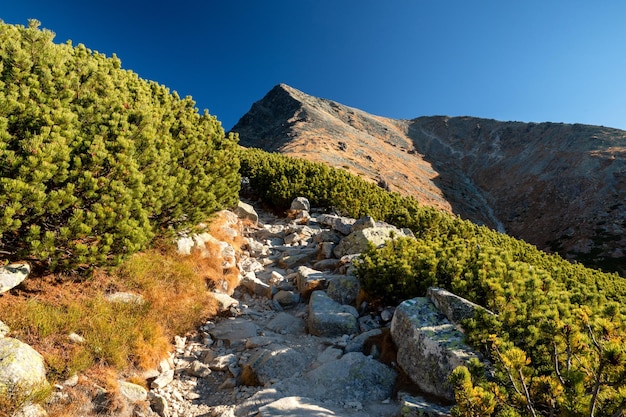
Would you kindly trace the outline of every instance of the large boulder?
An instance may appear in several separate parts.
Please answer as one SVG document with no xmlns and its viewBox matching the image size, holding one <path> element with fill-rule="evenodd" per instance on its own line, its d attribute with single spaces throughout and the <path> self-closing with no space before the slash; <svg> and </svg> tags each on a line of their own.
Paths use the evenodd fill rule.
<svg viewBox="0 0 626 417">
<path fill-rule="evenodd" d="M 250 205 L 239 200 L 237 207 L 233 208 L 233 213 L 243 220 L 250 221 L 253 225 L 257 225 L 258 221 L 258 215 L 253 206 Z"/>
<path fill-rule="evenodd" d="M 321 289 L 325 286 L 327 279 L 327 275 L 321 271 L 315 270 L 306 266 L 300 266 L 297 270 L 297 274 L 295 279 L 295 283 L 300 294 L 305 298 L 309 296 L 313 291 Z"/>
<path fill-rule="evenodd" d="M 323 398 L 327 400 L 336 402 L 363 401 L 381 401 L 391 397 L 398 374 L 392 369 L 380 362 L 359 352 L 350 352 L 338 359 L 327 362 L 304 375 L 303 379 L 308 382 L 310 393 L 314 398 Z"/>
<path fill-rule="evenodd" d="M 0 267 L 0 294 L 8 291 L 18 285 L 26 279 L 30 272 L 30 266 L 25 263 L 14 263 L 4 266 Z"/>
<path fill-rule="evenodd" d="M 430 287 L 427 291 L 427 296 L 437 308 L 439 310 L 447 317 L 447 319 L 456 325 L 460 325 L 463 320 L 473 318 L 477 311 L 480 310 L 493 314 L 492 312 L 470 301 L 441 288 Z"/>
<path fill-rule="evenodd" d="M 367 249 L 369 244 L 372 244 L 376 247 L 381 246 L 394 237 L 406 236 L 404 232 L 396 228 L 390 227 L 384 227 L 377 226 L 357 230 L 351 233 L 340 242 L 334 249 L 334 253 L 337 258 L 340 258 L 346 255 L 361 253 Z"/>
<path fill-rule="evenodd" d="M 27 396 L 36 391 L 47 388 L 49 386 L 47 381 L 44 360 L 42 356 L 30 346 L 16 339 L 15 338 L 0 338 L 0 392 L 5 392 L 14 393 L 20 396 Z"/>
<path fill-rule="evenodd" d="M 246 385 L 255 386 L 263 386 L 271 383 L 277 380 L 289 378 L 303 371 L 309 365 L 310 359 L 303 354 L 290 347 L 277 344 L 272 344 L 265 348 L 258 348 L 243 367 L 241 377 L 241 382 Z"/>
<path fill-rule="evenodd" d="M 329 214 L 323 214 L 317 217 L 317 221 L 321 224 L 329 226 L 334 230 L 344 235 L 349 235 L 351 232 L 352 226 L 356 221 L 355 219 Z"/>
<path fill-rule="evenodd" d="M 358 332 L 358 312 L 354 307 L 340 304 L 331 299 L 324 291 L 314 291 L 311 295 L 309 303 L 309 313 L 307 322 L 309 333 L 317 336 L 326 337 L 336 337 L 344 335 L 351 335 Z"/>
<path fill-rule="evenodd" d="M 293 210 L 303 210 L 310 211 L 311 205 L 310 207 L 310 203 L 308 199 L 304 197 L 297 197 L 291 202 L 290 209 Z"/>
<path fill-rule="evenodd" d="M 454 401 L 454 392 L 449 380 L 450 373 L 458 366 L 467 365 L 470 359 L 478 356 L 470 347 L 466 345 L 464 336 L 435 306 L 427 297 L 419 297 L 402 302 L 396 309 L 391 324 L 391 336 L 397 347 L 397 363 L 424 392 L 449 401 Z"/>
<path fill-rule="evenodd" d="M 328 284 L 327 293 L 333 300 L 341 304 L 351 305 L 355 304 L 358 295 L 360 291 L 360 284 L 358 278 L 348 275 L 339 275 L 333 277 Z"/>
</svg>

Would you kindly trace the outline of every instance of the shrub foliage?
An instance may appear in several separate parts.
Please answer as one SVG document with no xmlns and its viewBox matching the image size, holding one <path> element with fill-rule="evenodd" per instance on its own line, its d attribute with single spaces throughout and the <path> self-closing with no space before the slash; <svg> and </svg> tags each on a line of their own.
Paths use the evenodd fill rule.
<svg viewBox="0 0 626 417">
<path fill-rule="evenodd" d="M 232 135 L 226 138 L 220 123 L 206 111 L 200 115 L 190 97 L 182 99 L 162 85 L 139 78 L 137 74 L 120 68 L 120 60 L 114 55 L 109 58 L 82 45 L 54 44 L 52 32 L 39 29 L 39 22 L 32 19 L 27 27 L 0 23 L 0 245 L 4 255 L 9 258 L 41 261 L 53 268 L 98 265 L 117 262 L 124 256 L 145 247 L 156 235 L 197 223 L 218 209 L 236 203 L 239 183 L 237 159 L 233 157 L 237 139 Z"/>
<path fill-rule="evenodd" d="M 424 295 L 429 286 L 443 287 L 490 309 L 497 315 L 481 314 L 465 323 L 469 343 L 489 357 L 496 368 L 489 379 L 476 363 L 456 371 L 451 378 L 456 387 L 457 404 L 455 416 L 622 416 L 626 407 L 626 282 L 616 274 L 606 274 L 540 251 L 530 244 L 438 211 L 420 206 L 415 199 L 387 192 L 344 171 L 305 161 L 255 150 L 240 151 L 242 176 L 248 177 L 251 187 L 267 204 L 284 210 L 293 197 L 307 196 L 317 207 L 332 206 L 349 216 L 357 217 L 366 214 L 412 230 L 417 239 L 399 238 L 381 248 L 371 248 L 361 255 L 357 268 L 357 274 L 367 292 L 391 302 Z"/>
</svg>

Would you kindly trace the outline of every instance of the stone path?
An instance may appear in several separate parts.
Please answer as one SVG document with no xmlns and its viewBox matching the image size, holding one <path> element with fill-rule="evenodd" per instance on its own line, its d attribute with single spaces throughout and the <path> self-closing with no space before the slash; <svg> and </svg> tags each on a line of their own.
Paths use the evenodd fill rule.
<svg viewBox="0 0 626 417">
<path fill-rule="evenodd" d="M 368 337 L 378 335 L 391 318 L 392 311 L 368 311 L 364 304 L 358 313 L 355 304 L 359 283 L 347 273 L 350 265 L 349 256 L 338 260 L 333 253 L 342 237 L 338 229 L 351 227 L 353 222 L 323 219 L 328 225 L 321 224 L 318 216 L 310 216 L 305 209 L 298 220 L 280 219 L 266 213 L 261 213 L 258 226 L 247 229 L 248 243 L 238 262 L 244 279 L 231 297 L 221 296 L 223 313 L 215 319 L 207 322 L 192 336 L 177 339 L 177 348 L 171 359 L 162 364 L 160 376 L 154 381 L 150 393 L 152 408 L 163 416 L 179 417 L 186 416 L 399 416 L 401 405 L 394 392 L 397 373 L 394 368 L 374 359 L 380 354 L 375 347 L 365 353 Z"/>
</svg>

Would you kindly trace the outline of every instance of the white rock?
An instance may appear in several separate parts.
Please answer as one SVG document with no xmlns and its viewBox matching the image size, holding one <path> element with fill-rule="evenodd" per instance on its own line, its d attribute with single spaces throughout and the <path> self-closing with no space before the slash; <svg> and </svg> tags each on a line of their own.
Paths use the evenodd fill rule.
<svg viewBox="0 0 626 417">
<path fill-rule="evenodd" d="M 0 294 L 10 290 L 18 285 L 25 280 L 28 276 L 30 272 L 30 265 L 23 263 L 15 263 L 0 267 Z"/>
</svg>

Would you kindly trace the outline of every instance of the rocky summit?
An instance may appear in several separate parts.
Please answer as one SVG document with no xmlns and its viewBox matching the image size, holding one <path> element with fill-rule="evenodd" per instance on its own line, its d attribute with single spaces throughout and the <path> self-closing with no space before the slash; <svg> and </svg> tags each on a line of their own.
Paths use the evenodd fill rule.
<svg viewBox="0 0 626 417">
<path fill-rule="evenodd" d="M 397 120 L 376 116 L 329 100 L 313 97 L 281 83 L 251 108 L 232 129 L 240 135 L 240 145 L 278 152 L 319 162 L 350 171 L 377 183 L 383 188 L 414 196 L 422 203 L 439 208 L 530 242 L 547 251 L 555 251 L 567 258 L 624 274 L 626 270 L 626 254 L 622 251 L 626 244 L 626 211 L 624 205 L 626 194 L 626 132 L 610 128 L 577 124 L 504 122 L 470 117 L 421 117 L 410 120 Z"/>
</svg>

